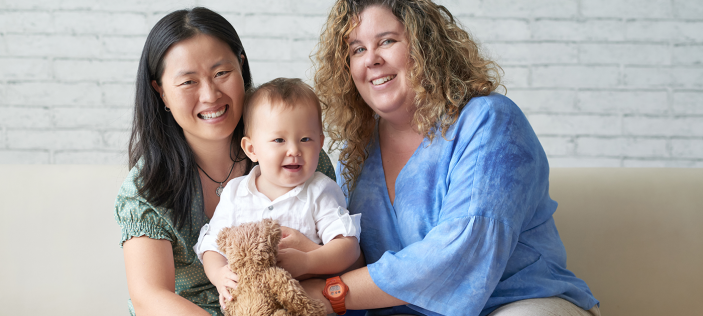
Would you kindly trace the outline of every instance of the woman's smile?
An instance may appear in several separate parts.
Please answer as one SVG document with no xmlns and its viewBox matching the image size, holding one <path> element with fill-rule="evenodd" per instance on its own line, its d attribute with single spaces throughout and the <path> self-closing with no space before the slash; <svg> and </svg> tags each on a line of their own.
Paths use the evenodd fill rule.
<svg viewBox="0 0 703 316">
<path fill-rule="evenodd" d="M 371 82 L 374 86 L 378 86 L 383 84 L 394 79 L 398 75 L 390 75 L 388 76 L 387 76 L 372 80 Z"/>
<path fill-rule="evenodd" d="M 211 110 L 200 112 L 198 115 L 198 117 L 204 120 L 211 120 L 220 117 L 226 112 L 229 107 L 229 105 L 227 104 L 215 111 L 211 111 Z"/>
</svg>

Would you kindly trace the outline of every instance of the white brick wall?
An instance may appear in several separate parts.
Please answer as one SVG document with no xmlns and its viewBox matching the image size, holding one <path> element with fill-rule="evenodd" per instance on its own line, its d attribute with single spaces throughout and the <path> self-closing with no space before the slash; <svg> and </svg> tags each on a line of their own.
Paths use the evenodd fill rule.
<svg viewBox="0 0 703 316">
<path fill-rule="evenodd" d="M 503 66 L 508 94 L 526 113 L 543 143 L 553 166 L 672 167 L 703 167 L 703 0 L 440 0 L 481 43 L 485 51 Z M 73 163 L 125 163 L 134 94 L 134 81 L 139 55 L 149 29 L 165 14 L 175 9 L 199 5 L 208 7 L 223 14 L 237 29 L 247 50 L 255 82 L 260 83 L 279 76 L 311 78 L 309 54 L 314 48 L 332 0 L 157 0 L 153 1 L 37 0 L 20 1 L 0 0 L 0 163 L 68 164 Z"/>
</svg>

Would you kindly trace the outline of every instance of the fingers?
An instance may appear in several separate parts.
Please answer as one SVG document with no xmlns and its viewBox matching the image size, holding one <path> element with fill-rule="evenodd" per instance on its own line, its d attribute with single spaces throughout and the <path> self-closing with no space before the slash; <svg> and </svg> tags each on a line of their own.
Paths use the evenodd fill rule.
<svg viewBox="0 0 703 316">
<path fill-rule="evenodd" d="M 228 269 L 225 273 L 224 278 L 227 279 L 231 280 L 235 282 L 238 282 L 239 280 L 239 276 L 235 273 Z"/>
<path fill-rule="evenodd" d="M 282 237 L 283 238 L 284 238 L 292 234 L 293 229 L 284 226 L 280 226 Z"/>
<path fill-rule="evenodd" d="M 219 301 L 222 309 L 225 309 L 226 302 L 225 298 L 221 293 L 219 296 Z"/>
<path fill-rule="evenodd" d="M 236 289 L 238 286 L 238 282 L 237 282 L 230 280 L 225 280 L 222 285 L 225 287 L 225 295 L 229 300 L 232 297 L 228 289 Z"/>
<path fill-rule="evenodd" d="M 281 239 L 281 240 L 278 245 L 278 250 L 280 251 L 284 249 L 289 248 L 285 239 Z"/>
<path fill-rule="evenodd" d="M 218 286 L 217 288 L 219 295 L 221 304 L 228 302 L 226 301 L 231 301 L 233 298 L 233 296 L 231 295 L 229 290 L 227 286 L 225 285 L 221 285 L 223 286 Z"/>
</svg>

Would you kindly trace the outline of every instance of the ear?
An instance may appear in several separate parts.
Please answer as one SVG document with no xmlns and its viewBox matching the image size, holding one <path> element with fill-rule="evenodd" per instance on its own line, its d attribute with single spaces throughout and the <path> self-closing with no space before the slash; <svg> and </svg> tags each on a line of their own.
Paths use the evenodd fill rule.
<svg viewBox="0 0 703 316">
<path fill-rule="evenodd" d="M 243 67 L 244 59 L 245 61 L 246 57 L 244 54 L 241 54 L 240 57 L 240 68 Z"/>
<path fill-rule="evenodd" d="M 154 90 L 156 90 L 159 96 L 162 96 L 163 94 L 163 89 L 157 84 L 156 80 L 152 80 L 151 83 L 152 86 Z M 163 100 L 163 97 L 162 98 Z"/>
<path fill-rule="evenodd" d="M 270 247 L 276 250 L 280 241 L 281 237 L 281 233 L 280 224 L 275 220 L 268 218 L 261 220 L 262 231 L 263 230 L 262 236 L 265 236 Z"/>
<path fill-rule="evenodd" d="M 259 160 L 258 159 L 255 152 L 254 153 L 254 148 L 253 143 L 250 137 L 246 136 L 244 136 L 241 141 L 241 146 L 245 153 L 253 162 L 257 162 Z"/>
<path fill-rule="evenodd" d="M 325 138 L 324 133 L 321 133 L 320 136 L 320 145 L 322 149 L 324 146 L 324 142 Z"/>
</svg>

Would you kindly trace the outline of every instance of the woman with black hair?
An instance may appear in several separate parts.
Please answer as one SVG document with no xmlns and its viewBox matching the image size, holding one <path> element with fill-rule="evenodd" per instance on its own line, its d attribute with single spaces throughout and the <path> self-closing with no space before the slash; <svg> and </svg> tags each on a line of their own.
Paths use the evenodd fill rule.
<svg viewBox="0 0 703 316">
<path fill-rule="evenodd" d="M 221 315 L 217 290 L 209 281 L 193 249 L 201 228 L 213 215 L 222 189 L 229 180 L 248 173 L 254 165 L 239 148 L 245 125 L 241 116 L 245 90 L 252 86 L 252 79 L 245 51 L 236 32 L 230 23 L 220 15 L 204 7 L 172 12 L 160 20 L 148 34 L 139 64 L 133 125 L 129 146 L 129 163 L 131 170 L 116 199 L 115 217 L 121 228 L 129 293 L 131 298 L 129 306 L 131 314 L 166 315 Z M 328 157 L 322 151 L 317 169 L 334 179 L 334 172 Z M 226 286 L 236 286 L 233 281 Z"/>
</svg>

